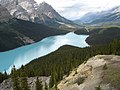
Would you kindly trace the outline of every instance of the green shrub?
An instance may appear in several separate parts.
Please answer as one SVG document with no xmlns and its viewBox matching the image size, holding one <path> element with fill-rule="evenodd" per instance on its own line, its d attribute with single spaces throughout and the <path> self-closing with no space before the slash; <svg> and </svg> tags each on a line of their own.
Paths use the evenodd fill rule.
<svg viewBox="0 0 120 90">
<path fill-rule="evenodd" d="M 97 87 L 95 87 L 95 90 L 102 90 L 102 87 L 101 89 L 100 85 Z"/>
<path fill-rule="evenodd" d="M 103 67 L 103 70 L 109 69 L 108 68 L 106 63 Z"/>
<path fill-rule="evenodd" d="M 77 85 L 78 84 L 79 85 L 83 83 L 85 79 L 86 78 L 80 77 L 76 80 Z"/>
</svg>

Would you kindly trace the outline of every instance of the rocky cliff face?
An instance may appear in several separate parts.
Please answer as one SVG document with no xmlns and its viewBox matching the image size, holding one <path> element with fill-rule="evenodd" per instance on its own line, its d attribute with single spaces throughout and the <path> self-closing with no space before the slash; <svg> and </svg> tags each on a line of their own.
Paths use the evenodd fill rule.
<svg viewBox="0 0 120 90">
<path fill-rule="evenodd" d="M 119 67 L 120 69 L 119 63 L 120 65 L 120 56 L 108 55 L 99 55 L 97 56 L 96 56 L 90 59 L 86 62 L 85 62 L 77 68 L 78 69 L 73 70 L 69 76 L 64 78 L 58 85 L 59 90 L 97 90 L 94 88 L 102 88 L 99 90 L 118 90 L 120 89 L 119 85 L 120 83 L 120 79 L 118 81 L 118 78 L 120 78 L 120 70 Z"/>
<path fill-rule="evenodd" d="M 0 5 L 0 22 L 5 22 L 12 18 L 12 17 L 6 8 L 5 8 Z"/>
<path fill-rule="evenodd" d="M 10 13 L 10 14 L 19 19 L 28 20 L 30 20 L 30 15 L 28 15 L 34 12 L 32 12 L 35 6 L 36 2 L 35 2 L 32 0 L 2 0 L 0 1 L 1 5 L 2 5 L 7 8 Z"/>
<path fill-rule="evenodd" d="M 7 8 L 10 13 L 10 14 L 19 19 L 31 21 L 36 23 L 40 23 L 51 26 L 57 27 L 61 27 L 62 24 L 62 27 L 64 23 L 64 26 L 69 27 L 66 25 L 76 26 L 77 26 L 77 25 L 73 23 L 73 22 L 66 19 L 60 15 L 53 9 L 51 5 L 50 5 L 45 2 L 41 3 L 42 4 L 38 4 L 33 0 L 1 0 L 0 3 L 1 4 L 5 7 Z"/>
</svg>

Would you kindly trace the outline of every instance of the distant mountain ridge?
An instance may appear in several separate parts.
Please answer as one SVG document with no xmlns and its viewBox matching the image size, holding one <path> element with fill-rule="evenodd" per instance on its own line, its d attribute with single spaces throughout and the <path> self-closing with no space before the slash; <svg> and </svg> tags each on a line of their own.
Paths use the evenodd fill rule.
<svg viewBox="0 0 120 90">
<path fill-rule="evenodd" d="M 85 15 L 81 18 L 77 20 L 74 21 L 77 22 L 89 23 L 93 24 L 107 22 L 116 22 L 120 21 L 120 6 L 116 6 L 118 7 L 115 7 L 109 10 L 100 12 L 90 12 Z"/>
<path fill-rule="evenodd" d="M 63 28 L 64 27 L 72 28 L 76 28 L 77 25 L 71 21 L 69 20 L 68 20 L 60 15 L 59 14 L 59 13 L 54 10 L 51 5 L 50 5 L 45 2 L 40 3 L 42 4 L 38 4 L 33 0 L 1 0 L 0 3 L 2 5 L 7 8 L 11 15 L 19 19 L 30 21 L 37 23 L 41 23 L 47 25 L 55 27 Z M 72 27 L 69 27 L 70 26 Z"/>
</svg>

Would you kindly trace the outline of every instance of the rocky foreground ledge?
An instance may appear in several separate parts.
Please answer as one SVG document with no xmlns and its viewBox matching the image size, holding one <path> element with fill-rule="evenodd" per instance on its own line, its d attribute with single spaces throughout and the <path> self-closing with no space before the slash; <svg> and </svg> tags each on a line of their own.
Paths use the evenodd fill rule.
<svg viewBox="0 0 120 90">
<path fill-rule="evenodd" d="M 64 78 L 58 85 L 59 90 L 120 90 L 120 56 L 110 55 L 98 55 L 96 56 L 91 58 L 87 61 L 86 61 L 77 68 L 72 71 L 71 72 L 69 76 L 65 76 Z M 12 83 L 11 79 L 6 79 L 8 80 L 4 80 L 0 85 L 0 90 L 13 90 L 12 87 Z M 35 90 L 35 87 L 36 77 L 31 77 L 33 78 L 28 78 L 28 83 L 31 89 L 31 90 Z M 39 79 L 41 79 L 44 85 L 45 82 L 49 83 L 49 81 L 50 77 L 39 77 Z"/>
<path fill-rule="evenodd" d="M 91 58 L 86 62 L 85 62 L 78 67 L 77 69 L 73 70 L 69 76 L 64 78 L 64 80 L 62 80 L 58 86 L 59 89 L 62 90 L 120 90 L 120 56 L 110 55 L 98 55 L 96 56 Z"/>
<path fill-rule="evenodd" d="M 0 85 L 0 90 L 13 90 L 12 85 L 13 84 L 11 79 L 6 79 L 8 80 L 4 80 Z M 36 85 L 36 81 L 37 77 L 30 77 L 32 78 L 27 78 L 28 80 L 28 85 L 30 86 L 30 90 L 37 90 L 35 89 Z M 50 77 L 39 77 L 39 80 L 41 80 L 43 85 L 43 87 L 46 82 L 48 85 Z"/>
</svg>

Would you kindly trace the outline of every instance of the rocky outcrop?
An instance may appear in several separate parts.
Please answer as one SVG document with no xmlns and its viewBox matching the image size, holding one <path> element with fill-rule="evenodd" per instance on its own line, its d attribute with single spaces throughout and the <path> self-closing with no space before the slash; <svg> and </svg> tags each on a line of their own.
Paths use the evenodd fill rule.
<svg viewBox="0 0 120 90">
<path fill-rule="evenodd" d="M 4 80 L 0 85 L 0 90 L 13 90 L 12 85 L 13 84 L 11 79 L 6 79 L 8 80 Z M 30 88 L 30 90 L 37 90 L 35 89 L 36 85 L 36 81 L 37 77 L 30 77 L 32 78 L 28 78 L 28 84 Z M 39 77 L 39 80 L 41 80 L 43 85 L 44 86 L 46 81 L 47 85 L 49 83 L 49 79 L 51 78 L 47 77 Z M 43 88 L 44 88 L 44 87 L 43 87 Z"/>
<path fill-rule="evenodd" d="M 118 72 L 120 71 L 120 65 L 119 67 L 120 61 L 120 56 L 108 55 L 98 55 L 94 57 L 89 59 L 87 62 L 85 62 L 78 67 L 77 69 L 73 70 L 69 76 L 64 78 L 58 85 L 59 90 L 95 90 L 95 88 L 101 88 L 103 90 L 118 90 L 120 89 L 119 87 L 115 88 L 114 86 L 118 84 L 118 81 L 120 84 L 120 80 L 118 80 L 118 76 L 120 79 L 120 73 L 117 73 Z M 111 73 L 113 73 L 112 68 L 118 68 L 114 70 L 117 70 L 115 71 L 117 72 L 113 74 L 115 76 L 113 76 L 114 78 L 114 82 L 117 81 L 114 85 L 109 81 L 112 81 Z M 109 79 L 107 78 L 110 77 Z"/>
<path fill-rule="evenodd" d="M 0 22 L 5 22 L 12 18 L 12 17 L 6 8 L 5 8 L 0 5 Z"/>
<path fill-rule="evenodd" d="M 7 8 L 10 13 L 10 14 L 19 19 L 26 20 L 30 20 L 30 15 L 28 14 L 33 13 L 34 9 L 33 11 L 34 7 L 34 4 L 35 6 L 36 2 L 32 0 L 2 0 L 0 1 L 1 5 L 2 5 Z"/>
</svg>

